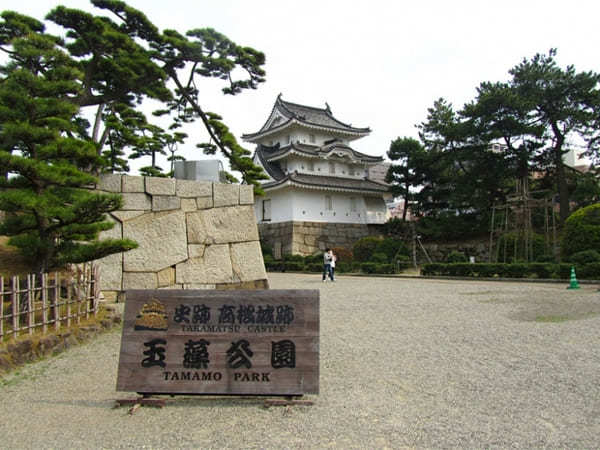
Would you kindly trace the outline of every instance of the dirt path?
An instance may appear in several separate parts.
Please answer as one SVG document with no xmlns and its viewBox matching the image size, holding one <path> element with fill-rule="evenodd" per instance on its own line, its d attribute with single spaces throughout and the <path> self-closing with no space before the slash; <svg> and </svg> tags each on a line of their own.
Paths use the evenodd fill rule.
<svg viewBox="0 0 600 450">
<path fill-rule="evenodd" d="M 93 342 L 47 360 L 31 365 L 0 381 L 1 448 L 441 448 L 516 448 L 597 448 L 600 434 L 600 295 L 593 286 L 570 292 L 558 285 L 339 277 L 337 283 L 321 283 L 318 275 L 270 274 L 271 288 L 321 289 L 321 393 L 312 407 L 277 408 L 263 409 L 261 399 L 180 397 L 163 409 L 143 408 L 130 417 L 125 408 L 113 409 L 114 399 L 125 396 L 115 391 L 120 332 L 109 332 Z"/>
</svg>

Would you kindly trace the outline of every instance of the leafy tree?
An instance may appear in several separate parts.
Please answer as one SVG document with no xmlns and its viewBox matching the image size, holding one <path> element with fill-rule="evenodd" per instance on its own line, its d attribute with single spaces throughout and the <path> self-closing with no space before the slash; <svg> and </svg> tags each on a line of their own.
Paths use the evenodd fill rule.
<svg viewBox="0 0 600 450">
<path fill-rule="evenodd" d="M 4 11 L 0 23 L 0 50 L 8 55 L 9 60 L 0 70 L 0 164 L 2 172 L 0 208 L 10 213 L 0 227 L 0 232 L 12 237 L 10 242 L 34 260 L 39 270 L 66 263 L 93 259 L 134 247 L 134 243 L 126 241 L 97 241 L 97 234 L 111 226 L 104 218 L 104 213 L 117 209 L 121 204 L 118 196 L 100 195 L 81 189 L 95 182 L 94 175 L 107 170 L 126 170 L 125 152 L 131 150 L 152 159 L 147 172 L 156 175 L 163 173 L 156 165 L 155 157 L 168 143 L 182 140 L 184 135 L 175 131 L 183 124 L 200 117 L 211 138 L 211 144 L 198 144 L 207 152 L 221 151 L 229 160 L 232 169 L 240 171 L 245 182 L 258 186 L 258 180 L 266 178 L 261 169 L 253 164 L 248 151 L 241 147 L 218 115 L 202 109 L 199 100 L 201 77 L 224 79 L 223 93 L 233 95 L 264 82 L 264 55 L 256 50 L 238 45 L 211 29 L 193 30 L 184 35 L 172 30 L 161 32 L 140 12 L 117 0 L 93 0 L 91 4 L 112 14 L 110 18 L 60 6 L 52 10 L 46 18 L 65 29 L 64 39 L 47 33 L 42 22 L 15 12 Z M 172 122 L 167 131 L 149 122 L 139 108 L 145 98 L 163 102 L 164 107 L 156 115 L 168 115 Z M 95 118 L 91 124 L 83 117 L 83 109 L 95 108 Z"/>
<path fill-rule="evenodd" d="M 424 173 L 425 169 L 424 165 L 426 158 L 424 147 L 418 140 L 408 137 L 404 137 L 393 140 L 387 153 L 388 157 L 391 161 L 397 161 L 401 164 L 392 164 L 388 170 L 385 181 L 391 184 L 391 191 L 394 197 L 401 197 L 404 201 L 404 205 L 402 215 L 402 220 L 406 221 L 409 204 L 415 197 L 412 191 L 422 186 L 425 178 Z"/>
<path fill-rule="evenodd" d="M 440 98 L 428 111 L 427 120 L 419 125 L 419 135 L 425 147 L 424 170 L 424 185 L 417 197 L 420 204 L 420 211 L 428 220 L 419 224 L 420 233 L 425 222 L 429 222 L 427 228 L 431 228 L 431 222 L 437 220 L 454 224 L 453 216 L 461 216 L 477 221 L 474 230 L 485 230 L 490 208 L 495 201 L 504 197 L 506 191 L 507 169 L 503 155 L 491 151 L 487 142 L 482 138 L 475 123 L 465 118 L 462 111 L 455 112 L 452 105 Z"/>
<path fill-rule="evenodd" d="M 561 242 L 561 251 L 565 260 L 569 261 L 572 255 L 583 251 L 590 250 L 600 251 L 600 203 L 598 203 L 579 209 L 569 216 L 562 231 Z"/>
<path fill-rule="evenodd" d="M 117 209 L 123 204 L 119 196 L 98 194 L 81 188 L 97 181 L 89 172 L 102 167 L 102 161 L 92 143 L 72 136 L 79 124 L 74 120 L 79 108 L 68 99 L 80 94 L 79 69 L 70 56 L 56 46 L 56 39 L 42 34 L 43 24 L 12 13 L 3 13 L 5 21 L 0 28 L 0 43 L 4 44 L 7 29 L 35 29 L 41 32 L 34 36 L 26 35 L 11 39 L 12 52 L 8 63 L 0 67 L 0 164 L 9 176 L 0 179 L 0 209 L 8 213 L 0 228 L 0 234 L 10 236 L 9 244 L 16 246 L 29 259 L 36 270 L 40 272 L 69 263 L 86 261 L 133 248 L 137 245 L 129 240 L 97 240 L 99 232 L 110 228 L 114 225 L 105 220 L 104 213 Z"/>
<path fill-rule="evenodd" d="M 543 128 L 544 147 L 540 151 L 552 164 L 560 201 L 560 220 L 562 224 L 569 215 L 569 196 L 563 156 L 569 149 L 568 143 L 570 138 L 576 136 L 588 143 L 590 156 L 598 156 L 598 149 L 593 147 L 597 133 L 598 118 L 600 114 L 600 74 L 592 72 L 576 72 L 574 66 L 570 65 L 563 69 L 558 66 L 555 60 L 556 50 L 552 48 L 547 55 L 537 54 L 529 60 L 525 59 L 508 72 L 513 76 L 510 84 L 511 90 L 526 101 L 528 107 L 526 120 Z"/>
<path fill-rule="evenodd" d="M 138 112 L 138 118 L 127 125 L 130 131 L 121 135 L 120 149 L 131 149 L 137 154 L 157 155 L 156 145 L 161 139 L 154 136 L 153 126 L 139 110 L 139 105 L 148 98 L 162 102 L 164 107 L 154 113 L 158 116 L 168 116 L 172 122 L 167 131 L 161 130 L 161 134 L 169 133 L 175 139 L 176 129 L 199 118 L 210 135 L 210 143 L 198 143 L 198 147 L 208 153 L 220 152 L 228 159 L 232 170 L 241 172 L 243 181 L 254 185 L 256 191 L 260 193 L 259 181 L 266 178 L 261 169 L 253 164 L 248 151 L 240 146 L 219 115 L 203 110 L 199 100 L 202 77 L 216 78 L 225 81 L 224 94 L 235 95 L 246 89 L 255 89 L 264 79 L 264 54 L 253 49 L 235 44 L 225 36 L 209 28 L 192 30 L 183 35 L 173 30 L 160 31 L 143 13 L 118 0 L 91 0 L 93 5 L 111 14 L 107 17 L 61 6 L 54 8 L 46 18 L 66 30 L 66 40 L 55 38 L 55 45 L 62 48 L 71 55 L 81 73 L 78 80 L 81 88 L 69 100 L 81 108 L 96 108 L 96 114 L 91 133 L 85 135 L 96 144 L 97 153 L 101 155 L 115 124 L 114 110 L 128 107 Z M 20 35 L 30 38 L 43 32 L 43 25 L 31 18 L 26 18 L 5 28 L 4 50 L 9 51 L 10 40 Z M 151 172 L 158 173 L 157 165 L 150 163 Z M 113 121 L 105 120 L 112 114 Z M 31 24 L 40 24 L 37 29 Z"/>
</svg>

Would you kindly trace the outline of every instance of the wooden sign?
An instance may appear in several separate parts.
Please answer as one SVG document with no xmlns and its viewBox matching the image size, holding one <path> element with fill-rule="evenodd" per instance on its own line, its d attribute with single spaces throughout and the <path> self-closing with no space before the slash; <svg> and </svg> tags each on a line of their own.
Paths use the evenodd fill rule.
<svg viewBox="0 0 600 450">
<path fill-rule="evenodd" d="M 319 291 L 312 290 L 127 290 L 117 384 L 117 390 L 143 393 L 281 395 L 319 394 Z"/>
</svg>

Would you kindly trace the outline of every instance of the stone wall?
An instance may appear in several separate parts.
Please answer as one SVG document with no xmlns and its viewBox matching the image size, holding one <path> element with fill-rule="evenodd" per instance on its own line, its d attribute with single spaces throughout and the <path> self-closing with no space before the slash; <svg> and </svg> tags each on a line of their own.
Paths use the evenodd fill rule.
<svg viewBox="0 0 600 450">
<path fill-rule="evenodd" d="M 455 251 L 463 253 L 467 258 L 474 257 L 476 262 L 489 262 L 489 241 L 485 239 L 477 240 L 456 242 L 434 243 L 428 243 L 424 242 L 423 244 L 429 256 L 433 262 L 446 262 L 446 258 L 451 252 Z M 428 262 L 426 257 L 420 248 L 417 248 L 417 260 L 419 264 L 424 264 Z"/>
<path fill-rule="evenodd" d="M 309 222 L 295 222 L 289 221 L 280 223 L 260 223 L 258 226 L 261 242 L 274 249 L 281 246 L 281 254 L 291 254 L 310 255 L 330 247 L 341 247 L 351 249 L 354 243 L 359 239 L 366 236 L 379 234 L 379 228 L 364 224 Z"/>
<path fill-rule="evenodd" d="M 137 242 L 140 246 L 132 251 L 111 255 L 99 260 L 101 285 L 102 291 L 123 291 L 129 289 L 179 288 L 185 289 L 254 288 L 269 288 L 260 247 L 257 227 L 253 207 L 253 187 L 246 185 L 211 183 L 170 178 L 140 177 L 116 174 L 103 175 L 95 189 L 104 192 L 123 194 L 124 208 L 109 215 L 115 225 L 113 229 L 102 233 L 101 238 L 128 238 Z"/>
</svg>

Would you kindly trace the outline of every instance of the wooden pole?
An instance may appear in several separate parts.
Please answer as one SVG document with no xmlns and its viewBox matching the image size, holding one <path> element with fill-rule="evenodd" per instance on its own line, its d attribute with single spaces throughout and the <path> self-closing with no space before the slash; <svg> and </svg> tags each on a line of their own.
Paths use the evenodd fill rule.
<svg viewBox="0 0 600 450">
<path fill-rule="evenodd" d="M 19 320 L 18 295 L 17 291 L 19 290 L 19 280 L 18 276 L 12 276 L 12 290 L 11 294 L 12 312 L 12 317 L 13 337 L 15 340 L 18 336 L 19 326 Z"/>
<path fill-rule="evenodd" d="M 2 342 L 4 335 L 4 321 L 5 317 L 4 312 L 4 277 L 0 276 L 0 342 Z"/>
<path fill-rule="evenodd" d="M 27 321 L 28 333 L 32 335 L 35 325 L 35 312 L 33 306 L 34 302 L 33 299 L 34 295 L 33 290 L 35 283 L 35 274 L 28 274 L 27 279 Z"/>
<path fill-rule="evenodd" d="M 71 323 L 71 307 L 72 293 L 73 295 L 72 288 L 72 275 L 70 272 L 69 275 L 67 279 L 67 283 L 66 304 L 66 309 L 67 327 L 70 327 Z"/>
<path fill-rule="evenodd" d="M 48 312 L 47 308 L 48 304 L 47 300 L 48 294 L 47 296 L 48 281 L 47 272 L 42 274 L 41 284 L 42 292 L 41 290 L 42 313 L 42 327 L 44 335 L 47 331 L 48 317 Z"/>
<path fill-rule="evenodd" d="M 488 262 L 491 263 L 492 261 L 493 241 L 493 237 L 495 222 L 495 206 L 493 206 L 492 209 L 491 225 L 490 230 L 490 238 L 489 249 Z"/>
<path fill-rule="evenodd" d="M 54 304 L 53 314 L 54 326 L 55 330 L 58 330 L 60 326 L 60 310 L 59 312 L 60 304 L 59 300 L 60 298 L 60 276 L 58 272 L 55 272 L 55 276 L 54 278 L 55 282 L 54 291 L 55 289 Z"/>
</svg>

